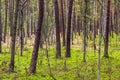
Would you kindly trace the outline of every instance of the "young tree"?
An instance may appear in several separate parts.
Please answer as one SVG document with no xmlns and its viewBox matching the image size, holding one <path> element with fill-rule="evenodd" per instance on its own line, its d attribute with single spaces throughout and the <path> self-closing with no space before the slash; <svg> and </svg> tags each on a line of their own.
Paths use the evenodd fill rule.
<svg viewBox="0 0 120 80">
<path fill-rule="evenodd" d="M 44 11 L 44 0 L 38 0 L 39 4 L 39 13 L 38 24 L 37 29 L 35 35 L 34 47 L 33 48 L 32 57 L 30 65 L 30 73 L 35 73 L 36 71 L 36 67 L 38 55 L 39 47 L 41 35 L 41 30 L 43 21 Z"/>
<path fill-rule="evenodd" d="M 66 38 L 67 36 L 66 43 L 66 52 L 65 56 L 67 57 L 71 57 L 70 47 L 71 39 L 71 23 L 72 13 L 73 1 L 75 0 L 71 0 L 69 2 L 69 6 L 68 17 L 68 21 L 67 25 L 68 24 L 67 30 L 67 34 Z"/>
<path fill-rule="evenodd" d="M 60 58 L 61 56 L 61 49 L 60 36 L 60 30 L 59 17 L 59 13 L 58 0 L 54 0 L 54 7 L 55 13 L 55 17 L 56 31 L 56 58 Z"/>
<path fill-rule="evenodd" d="M 16 7 L 15 12 L 14 23 L 13 30 L 11 38 L 11 52 L 10 65 L 9 67 L 11 72 L 15 71 L 14 70 L 14 64 L 15 50 L 15 46 L 16 36 L 17 22 L 18 18 L 18 14 L 19 8 L 20 0 L 16 0 L 16 4 L 15 9 Z"/>
</svg>

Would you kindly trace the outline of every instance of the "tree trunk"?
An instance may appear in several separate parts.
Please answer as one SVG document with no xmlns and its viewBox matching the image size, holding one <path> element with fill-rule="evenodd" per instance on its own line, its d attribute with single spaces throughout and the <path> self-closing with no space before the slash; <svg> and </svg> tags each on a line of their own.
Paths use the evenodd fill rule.
<svg viewBox="0 0 120 80">
<path fill-rule="evenodd" d="M 6 38 L 7 30 L 7 16 L 8 18 L 7 13 L 8 9 L 7 11 L 8 5 L 8 0 L 5 0 L 5 21 L 4 34 L 4 42 L 6 42 Z"/>
<path fill-rule="evenodd" d="M 108 54 L 108 50 L 109 38 L 109 33 L 110 21 L 110 5 L 111 1 L 109 0 L 108 1 L 107 9 L 107 13 L 106 24 L 105 31 L 104 44 L 104 57 L 108 58 L 109 57 Z"/>
<path fill-rule="evenodd" d="M 21 49 L 20 47 L 21 51 L 20 49 L 20 54 L 22 57 L 23 51 L 24 39 L 24 34 L 23 36 L 24 32 L 23 34 L 24 30 L 23 32 L 24 21 L 23 8 L 20 13 L 21 13 L 20 18 L 21 19 L 20 30 L 21 34 L 20 32 L 20 41 L 21 47 L 20 45 Z"/>
<path fill-rule="evenodd" d="M 1 0 L 0 1 L 0 54 L 2 51 L 2 23 L 1 18 L 2 20 L 1 13 Z"/>
<path fill-rule="evenodd" d="M 60 36 L 60 30 L 59 17 L 59 13 L 58 0 L 54 0 L 54 7 L 55 13 L 55 17 L 56 31 L 56 58 L 61 58 L 61 49 Z"/>
<path fill-rule="evenodd" d="M 11 40 L 11 54 L 10 63 L 10 67 L 9 67 L 11 72 L 15 71 L 14 70 L 14 64 L 15 50 L 15 46 L 16 36 L 17 22 L 18 18 L 19 6 L 20 0 L 16 0 L 16 7 L 15 12 L 14 23 L 12 35 Z"/>
<path fill-rule="evenodd" d="M 44 13 L 44 0 L 38 0 L 39 2 L 39 13 L 38 24 L 37 29 L 35 35 L 34 48 L 33 47 L 32 57 L 30 65 L 30 73 L 35 73 L 36 71 L 36 67 L 38 55 L 39 47 L 41 35 L 41 31 L 43 19 Z"/>
<path fill-rule="evenodd" d="M 28 0 L 27 7 L 26 13 L 27 17 L 26 16 L 27 21 L 25 22 L 27 22 L 26 27 L 27 25 L 26 33 L 27 31 L 27 37 L 30 37 L 30 29 L 29 18 L 29 14 L 30 16 L 29 11 L 29 2 Z"/>
<path fill-rule="evenodd" d="M 63 39 L 62 37 L 63 41 L 63 46 L 65 46 L 65 29 L 64 18 L 63 5 L 63 0 L 60 0 L 60 10 L 61 20 L 60 18 L 61 22 L 60 20 L 62 29 L 62 33 Z"/>
<path fill-rule="evenodd" d="M 69 2 L 69 6 L 68 19 L 68 25 L 67 30 L 67 34 L 66 38 L 67 36 L 67 40 L 66 43 L 67 41 L 66 48 L 66 52 L 65 56 L 67 57 L 71 57 L 70 49 L 71 37 L 71 23 L 72 13 L 73 1 L 74 0 L 70 0 Z"/>
<path fill-rule="evenodd" d="M 12 36 L 12 32 L 13 22 L 14 14 L 13 16 L 14 12 L 14 0 L 9 0 L 9 11 L 10 15 L 9 13 L 9 19 L 10 31 L 10 36 Z"/>
<path fill-rule="evenodd" d="M 88 1 L 86 0 L 84 0 L 85 4 L 85 8 L 84 15 L 85 13 L 84 18 L 84 34 L 83 32 L 84 36 L 84 42 L 83 40 L 84 44 L 84 51 L 83 58 L 83 62 L 86 62 L 86 46 L 87 42 L 86 44 L 87 40 L 86 42 L 87 36 L 87 13 L 88 5 Z"/>
</svg>

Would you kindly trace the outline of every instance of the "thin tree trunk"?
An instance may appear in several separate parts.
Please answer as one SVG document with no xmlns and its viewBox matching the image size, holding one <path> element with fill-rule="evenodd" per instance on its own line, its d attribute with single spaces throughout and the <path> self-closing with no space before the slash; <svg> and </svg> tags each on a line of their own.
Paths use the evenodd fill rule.
<svg viewBox="0 0 120 80">
<path fill-rule="evenodd" d="M 67 42 L 66 47 L 66 52 L 65 56 L 67 57 L 71 57 L 70 47 L 71 39 L 71 23 L 72 13 L 73 1 L 74 0 L 70 0 L 69 3 L 69 8 L 68 17 L 68 21 L 67 25 L 68 23 L 67 32 L 67 36 L 65 37 L 67 37 L 66 41 L 67 39 L 66 44 Z"/>
<path fill-rule="evenodd" d="M 35 73 L 36 71 L 36 67 L 38 55 L 39 47 L 41 35 L 41 30 L 43 21 L 44 11 L 44 0 L 38 0 L 39 4 L 39 13 L 38 24 L 37 29 L 35 35 L 34 48 L 33 47 L 32 57 L 30 65 L 30 73 Z"/>
<path fill-rule="evenodd" d="M 26 14 L 27 16 L 27 20 L 26 23 L 27 21 L 26 27 L 27 25 L 26 33 L 27 31 L 27 36 L 30 37 L 30 29 L 29 25 L 30 27 L 29 20 L 29 3 L 31 2 L 28 1 Z"/>
<path fill-rule="evenodd" d="M 13 16 L 14 12 L 14 0 L 9 0 L 9 9 L 10 15 L 9 13 L 9 18 L 10 24 L 9 22 L 10 26 L 10 36 L 12 36 L 12 32 L 13 22 L 14 14 Z"/>
<path fill-rule="evenodd" d="M 2 23 L 1 18 L 2 20 L 1 13 L 1 6 L 2 8 L 1 4 L 1 0 L 0 1 L 0 54 L 2 51 Z"/>
<path fill-rule="evenodd" d="M 60 30 L 59 17 L 59 13 L 58 0 L 54 0 L 54 7 L 55 13 L 55 17 L 56 31 L 56 58 L 61 58 L 61 48 L 60 35 Z"/>
<path fill-rule="evenodd" d="M 85 4 L 85 8 L 84 15 L 85 13 L 84 18 L 84 34 L 83 32 L 84 36 L 84 51 L 83 58 L 83 62 L 86 62 L 86 46 L 87 42 L 86 44 L 87 40 L 86 42 L 87 36 L 87 12 L 88 4 L 87 0 L 84 0 Z"/>
<path fill-rule="evenodd" d="M 65 46 L 65 29 L 64 18 L 63 5 L 63 0 L 60 0 L 60 9 L 61 21 L 62 33 L 63 39 L 62 37 L 63 41 L 63 46 Z"/>
<path fill-rule="evenodd" d="M 11 52 L 10 65 L 9 67 L 11 72 L 15 71 L 14 70 L 14 65 L 15 61 L 14 63 L 15 53 L 15 48 L 16 34 L 17 24 L 18 16 L 19 8 L 20 0 L 16 0 L 16 7 L 15 12 L 14 23 L 12 35 L 11 40 Z"/>
<path fill-rule="evenodd" d="M 21 47 L 20 54 L 22 57 L 23 52 L 23 48 L 24 42 L 23 43 L 24 39 L 23 31 L 24 19 L 23 10 L 21 10 L 21 18 L 20 16 L 21 20 L 20 31 L 21 31 L 20 36 L 20 41 Z"/>
<path fill-rule="evenodd" d="M 108 0 L 107 10 L 107 14 L 106 23 L 105 32 L 104 45 L 104 57 L 108 58 L 109 57 L 108 52 L 109 39 L 109 33 L 110 21 L 110 6 L 111 0 Z"/>
<path fill-rule="evenodd" d="M 7 11 L 8 5 L 8 0 L 5 0 L 5 21 L 4 34 L 4 42 L 6 42 L 6 38 L 7 30 L 7 16 L 8 18 L 7 14 L 8 10 Z"/>
</svg>

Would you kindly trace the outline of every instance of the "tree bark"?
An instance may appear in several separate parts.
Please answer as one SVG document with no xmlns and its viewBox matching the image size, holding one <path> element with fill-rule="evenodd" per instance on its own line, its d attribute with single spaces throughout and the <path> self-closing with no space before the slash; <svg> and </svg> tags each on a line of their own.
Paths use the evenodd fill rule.
<svg viewBox="0 0 120 80">
<path fill-rule="evenodd" d="M 13 24 L 14 12 L 14 0 L 9 0 L 9 11 L 10 15 L 9 13 L 9 19 L 10 31 L 10 36 L 12 36 L 12 30 Z"/>
<path fill-rule="evenodd" d="M 59 17 L 59 13 L 58 0 L 54 0 L 54 6 L 55 14 L 55 18 L 56 32 L 56 58 L 61 58 L 61 48 L 60 35 L 60 30 Z"/>
<path fill-rule="evenodd" d="M 2 23 L 1 18 L 2 20 L 1 15 L 1 0 L 0 1 L 0 54 L 2 51 Z"/>
<path fill-rule="evenodd" d="M 8 6 L 8 0 L 5 0 L 5 21 L 4 34 L 4 42 L 6 42 L 6 38 L 7 30 L 7 21 L 8 15 L 7 17 L 8 12 L 7 14 L 8 10 L 7 11 Z"/>
<path fill-rule="evenodd" d="M 34 47 L 33 48 L 32 57 L 30 65 L 30 73 L 35 73 L 36 71 L 36 67 L 38 55 L 39 47 L 41 35 L 41 30 L 43 21 L 44 11 L 44 0 L 38 0 L 39 4 L 39 13 L 38 24 L 37 29 L 35 35 Z"/>
<path fill-rule="evenodd" d="M 104 44 L 104 57 L 108 58 L 109 57 L 108 52 L 109 39 L 109 33 L 110 21 L 110 6 L 111 0 L 108 0 L 107 11 L 106 24 L 105 31 Z"/>
<path fill-rule="evenodd" d="M 73 1 L 74 0 L 70 0 L 69 5 L 68 18 L 68 23 L 67 32 L 67 36 L 65 37 L 67 37 L 66 41 L 67 39 L 66 44 L 67 42 L 66 47 L 66 52 L 65 56 L 67 57 L 71 57 L 70 47 L 71 39 L 71 23 L 72 13 Z"/>
<path fill-rule="evenodd" d="M 87 16 L 88 4 L 88 0 L 84 0 L 85 4 L 85 8 L 84 13 L 85 14 L 84 17 L 84 33 L 83 31 L 84 37 L 84 42 L 83 40 L 84 44 L 84 49 L 83 58 L 83 62 L 86 62 L 86 50 L 87 40 L 86 42 L 87 36 Z"/>
<path fill-rule="evenodd" d="M 63 41 L 63 46 L 65 46 L 65 29 L 64 18 L 63 5 L 63 0 L 60 0 L 60 10 L 61 20 L 60 18 L 61 22 L 60 20 L 62 29 L 62 33 L 63 39 L 62 37 Z"/>
<path fill-rule="evenodd" d="M 17 22 L 18 18 L 19 6 L 20 0 L 16 0 L 16 7 L 15 12 L 14 23 L 12 35 L 11 40 L 11 53 L 10 64 L 9 69 L 10 67 L 10 72 L 13 72 L 14 70 L 14 65 L 15 61 L 14 63 L 15 51 L 15 46 L 16 36 Z"/>
</svg>

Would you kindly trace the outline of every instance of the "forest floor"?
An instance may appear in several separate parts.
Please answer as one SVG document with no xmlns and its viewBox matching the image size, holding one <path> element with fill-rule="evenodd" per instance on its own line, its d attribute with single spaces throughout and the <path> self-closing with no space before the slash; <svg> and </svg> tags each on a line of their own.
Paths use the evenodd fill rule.
<svg viewBox="0 0 120 80">
<path fill-rule="evenodd" d="M 24 48 L 23 56 L 20 56 L 19 52 L 19 48 L 16 48 L 15 65 L 15 72 L 11 73 L 10 74 L 8 70 L 9 68 L 10 54 L 8 53 L 9 49 L 9 48 L 4 46 L 3 49 L 4 53 L 0 54 L 0 80 L 56 80 L 54 79 L 59 80 L 95 80 L 97 79 L 98 69 L 98 63 L 97 65 L 98 59 L 98 51 L 96 50 L 95 54 L 94 51 L 92 47 L 92 40 L 90 43 L 90 40 L 87 49 L 86 60 L 88 61 L 84 62 L 82 61 L 83 51 L 81 45 L 82 41 L 79 42 L 75 41 L 76 42 L 73 46 L 72 44 L 71 53 L 71 58 L 64 58 L 65 52 L 65 48 L 62 48 L 62 58 L 60 59 L 56 59 L 55 56 L 55 46 L 49 47 L 48 46 L 48 51 L 49 57 L 50 58 L 46 57 L 46 49 L 40 49 L 37 63 L 37 73 L 35 74 L 29 74 L 29 69 L 32 52 L 32 46 L 34 45 L 29 44 L 25 45 Z M 120 50 L 119 46 L 117 46 L 116 47 L 115 41 L 116 41 L 115 39 L 111 39 L 111 41 L 109 49 L 109 55 L 110 57 L 106 59 L 103 56 L 103 46 L 102 44 L 101 55 L 101 80 L 120 80 Z M 47 65 L 50 63 L 50 66 Z M 78 40 L 77 38 L 76 40 Z M 96 43 L 98 43 L 97 41 Z M 119 41 L 118 44 L 119 45 Z M 49 61 L 47 60 L 49 59 Z M 50 74 L 51 72 L 51 76 Z"/>
</svg>

